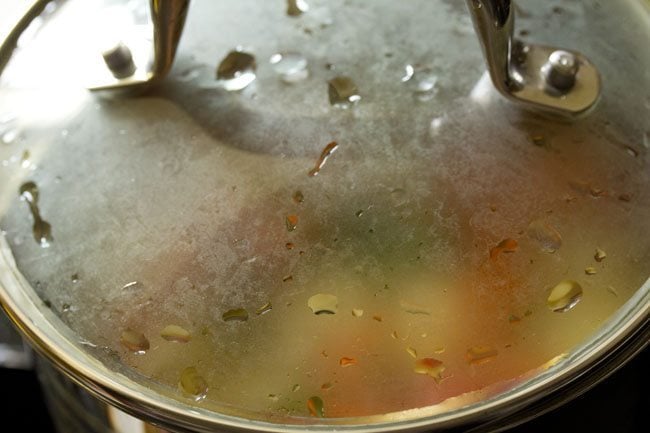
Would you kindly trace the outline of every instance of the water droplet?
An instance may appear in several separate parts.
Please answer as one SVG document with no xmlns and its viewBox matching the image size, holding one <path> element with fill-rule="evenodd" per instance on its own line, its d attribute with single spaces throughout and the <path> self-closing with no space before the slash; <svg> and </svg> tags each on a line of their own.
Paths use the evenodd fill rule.
<svg viewBox="0 0 650 433">
<path fill-rule="evenodd" d="M 287 0 L 287 8 L 286 12 L 288 16 L 296 17 L 301 15 L 309 10 L 309 4 L 304 0 Z"/>
<path fill-rule="evenodd" d="M 429 128 L 429 133 L 431 137 L 435 137 L 439 135 L 441 127 L 442 127 L 445 121 L 445 117 L 443 116 L 439 116 L 441 117 L 436 117 L 431 120 Z"/>
<path fill-rule="evenodd" d="M 338 144 L 335 140 L 326 145 L 321 154 L 314 167 L 310 170 L 308 174 L 312 177 L 317 176 L 324 165 L 328 159 L 338 148 Z"/>
<path fill-rule="evenodd" d="M 252 83 L 256 77 L 256 66 L 255 57 L 248 53 L 237 50 L 229 52 L 227 56 L 222 60 L 217 69 L 216 77 L 222 87 L 228 91 L 238 91 L 243 89 Z"/>
<path fill-rule="evenodd" d="M 473 365 L 477 365 L 485 363 L 490 361 L 498 355 L 498 351 L 492 347 L 486 346 L 476 346 L 467 350 L 466 354 L 466 358 L 469 364 Z"/>
<path fill-rule="evenodd" d="M 407 64 L 406 74 L 402 78 L 402 82 L 404 82 L 413 93 L 415 98 L 420 101 L 427 101 L 433 98 L 436 94 L 438 90 L 437 86 L 438 80 L 438 76 L 430 68 L 417 68 Z M 407 67 L 411 66 L 411 70 Z"/>
<path fill-rule="evenodd" d="M 279 401 L 279 396 L 275 394 L 268 394 L 267 398 L 268 397 L 271 400 L 275 402 Z"/>
<path fill-rule="evenodd" d="M 423 358 L 415 360 L 414 372 L 420 374 L 429 375 L 437 382 L 441 380 L 445 367 L 442 361 L 432 358 Z"/>
<path fill-rule="evenodd" d="M 128 283 L 126 283 L 123 287 L 122 285 L 122 290 L 138 290 L 142 289 L 142 284 L 137 281 L 132 281 Z"/>
<path fill-rule="evenodd" d="M 199 77 L 201 74 L 200 68 L 195 67 L 191 67 L 186 69 L 179 74 L 179 80 L 185 82 L 189 82 Z"/>
<path fill-rule="evenodd" d="M 400 302 L 400 306 L 402 310 L 406 312 L 412 314 L 429 315 L 432 313 L 431 312 L 428 308 L 415 304 L 401 300 Z"/>
<path fill-rule="evenodd" d="M 566 312 L 572 308 L 581 300 L 583 291 L 581 287 L 577 282 L 570 280 L 564 280 L 553 288 L 547 300 L 547 304 L 550 309 L 555 312 Z"/>
<path fill-rule="evenodd" d="M 356 217 L 360 218 L 363 214 L 364 213 L 363 210 L 359 210 L 355 213 Z"/>
<path fill-rule="evenodd" d="M 263 305 L 260 307 L 255 311 L 256 315 L 263 315 L 271 311 L 272 310 L 272 306 L 271 302 L 267 302 L 267 303 Z"/>
<path fill-rule="evenodd" d="M 391 190 L 390 195 L 392 201 L 395 207 L 396 207 L 400 206 L 406 203 L 407 199 L 405 190 L 401 188 L 396 188 Z"/>
<path fill-rule="evenodd" d="M 542 251 L 549 253 L 553 253 L 561 247 L 562 243 L 562 238 L 559 232 L 551 225 L 541 220 L 535 220 L 530 223 L 527 230 L 527 233 L 530 238 L 537 241 Z"/>
<path fill-rule="evenodd" d="M 321 389 L 326 391 L 332 389 L 334 385 L 332 383 L 328 382 L 321 384 Z"/>
<path fill-rule="evenodd" d="M 412 79 L 414 75 L 415 71 L 414 67 L 412 65 L 408 64 L 405 67 L 405 72 L 401 79 L 402 82 L 406 82 Z"/>
<path fill-rule="evenodd" d="M 270 58 L 270 62 L 274 70 L 281 78 L 285 83 L 294 83 L 305 79 L 309 76 L 308 63 L 305 57 L 300 54 L 288 52 L 286 53 L 279 53 L 275 54 Z"/>
<path fill-rule="evenodd" d="M 508 322 L 511 323 L 517 323 L 521 321 L 521 319 L 519 316 L 512 314 L 510 314 L 508 318 Z"/>
<path fill-rule="evenodd" d="M 17 139 L 19 134 L 18 130 L 14 129 L 10 129 L 2 134 L 2 142 L 7 145 L 12 143 Z"/>
<path fill-rule="evenodd" d="M 295 230 L 297 226 L 299 220 L 297 215 L 288 215 L 285 222 L 286 224 L 287 231 L 291 232 Z"/>
<path fill-rule="evenodd" d="M 407 353 L 412 357 L 415 359 L 417 359 L 417 352 L 415 348 L 409 346 L 409 347 L 406 348 Z"/>
<path fill-rule="evenodd" d="M 51 225 L 47 222 L 40 219 L 34 222 L 33 229 L 33 234 L 34 238 L 37 242 L 42 248 L 49 248 L 53 238 L 51 234 Z"/>
<path fill-rule="evenodd" d="M 186 276 L 185 276 L 176 280 L 172 283 L 171 287 L 174 292 L 181 293 L 185 293 L 195 289 L 195 287 L 191 280 Z"/>
<path fill-rule="evenodd" d="M 342 367 L 347 367 L 358 364 L 357 363 L 357 361 L 355 358 L 345 357 L 341 357 L 339 361 L 339 365 Z"/>
<path fill-rule="evenodd" d="M 363 309 L 353 308 L 352 311 L 352 315 L 355 317 L 362 317 L 364 313 L 364 311 Z"/>
<path fill-rule="evenodd" d="M 530 136 L 530 140 L 535 146 L 542 147 L 547 147 L 547 141 L 546 139 L 543 135 L 537 134 Z"/>
<path fill-rule="evenodd" d="M 76 283 L 79 282 L 79 275 L 76 273 L 72 275 L 71 278 L 72 283 Z"/>
<path fill-rule="evenodd" d="M 303 203 L 304 201 L 304 196 L 302 192 L 298 190 L 294 192 L 292 196 L 293 201 L 297 203 Z"/>
<path fill-rule="evenodd" d="M 601 197 L 606 195 L 606 191 L 600 188 L 591 186 L 589 189 L 589 192 L 592 197 L 597 198 Z"/>
<path fill-rule="evenodd" d="M 179 386 L 183 393 L 190 396 L 194 401 L 200 401 L 206 397 L 208 390 L 208 385 L 206 380 L 200 375 L 195 367 L 187 367 L 182 372 L 180 377 Z"/>
<path fill-rule="evenodd" d="M 629 202 L 631 201 L 631 197 L 629 194 L 623 193 L 624 194 L 620 194 L 618 197 L 619 200 L 625 202 Z"/>
<path fill-rule="evenodd" d="M 625 146 L 625 149 L 628 154 L 635 158 L 639 156 L 639 151 L 633 147 L 631 146 Z"/>
<path fill-rule="evenodd" d="M 191 339 L 191 334 L 185 329 L 180 326 L 176 325 L 167 325 L 161 332 L 161 336 L 164 340 L 174 342 L 183 343 L 188 343 Z"/>
<path fill-rule="evenodd" d="M 295 248 L 295 244 L 291 242 L 287 242 L 285 245 L 285 246 L 287 250 L 291 250 Z"/>
<path fill-rule="evenodd" d="M 37 203 L 39 196 L 39 191 L 37 185 L 33 182 L 27 182 L 20 186 L 19 192 L 22 199 L 30 203 Z"/>
<path fill-rule="evenodd" d="M 122 332 L 120 339 L 121 344 L 129 350 L 137 354 L 144 354 L 150 347 L 149 340 L 145 337 L 143 333 L 128 328 Z"/>
<path fill-rule="evenodd" d="M 605 259 L 607 255 L 605 251 L 600 248 L 596 248 L 596 252 L 595 253 L 594 258 L 597 262 L 601 262 Z"/>
<path fill-rule="evenodd" d="M 93 348 L 97 348 L 98 346 L 95 344 L 88 341 L 83 340 L 79 340 L 78 343 L 81 345 Z"/>
<path fill-rule="evenodd" d="M 296 392 L 300 390 L 301 388 L 302 387 L 298 384 L 295 384 L 292 388 L 292 392 Z"/>
<path fill-rule="evenodd" d="M 590 267 L 586 267 L 585 270 L 584 269 L 586 275 L 595 275 L 597 272 L 596 268 L 592 266 L 588 266 Z"/>
<path fill-rule="evenodd" d="M 501 252 L 506 253 L 512 253 L 516 251 L 518 247 L 518 244 L 516 240 L 507 238 L 501 241 L 496 246 L 491 249 L 489 253 L 492 260 L 496 260 Z"/>
<path fill-rule="evenodd" d="M 71 307 L 70 304 L 64 303 L 61 308 L 63 313 L 71 311 Z"/>
<path fill-rule="evenodd" d="M 30 158 L 31 156 L 29 150 L 25 150 L 22 155 L 21 160 L 21 167 L 24 168 L 29 168 L 31 164 Z"/>
<path fill-rule="evenodd" d="M 38 206 L 39 192 L 37 185 L 33 182 L 29 181 L 21 185 L 19 190 L 20 196 L 28 205 L 34 222 L 32 228 L 33 236 L 37 243 L 43 248 L 48 248 L 53 240 L 51 224 L 41 218 L 40 211 Z"/>
<path fill-rule="evenodd" d="M 361 96 L 359 94 L 357 86 L 351 78 L 344 76 L 338 76 L 328 81 L 328 91 L 330 104 L 336 107 L 345 109 L 357 103 L 361 100 Z"/>
<path fill-rule="evenodd" d="M 577 192 L 581 194 L 589 194 L 593 188 L 592 187 L 589 183 L 577 180 L 573 180 L 568 182 L 570 188 Z"/>
<path fill-rule="evenodd" d="M 320 397 L 316 396 L 311 396 L 307 402 L 307 406 L 311 416 L 316 417 L 322 418 L 325 416 L 324 411 L 324 405 L 323 401 Z"/>
<path fill-rule="evenodd" d="M 310 297 L 308 301 L 308 307 L 312 310 L 314 314 L 318 315 L 323 314 L 333 314 L 337 313 L 338 309 L 338 300 L 337 296 L 330 294 L 326 294 L 320 293 Z"/>
<path fill-rule="evenodd" d="M 378 322 L 382 322 L 383 320 L 383 318 L 379 315 L 373 315 L 372 319 Z"/>
<path fill-rule="evenodd" d="M 232 309 L 225 312 L 222 316 L 223 320 L 227 322 L 230 321 L 247 321 L 249 316 L 247 310 L 243 308 L 238 308 L 236 309 Z"/>
<path fill-rule="evenodd" d="M 284 277 L 283 277 L 282 281 L 284 282 L 288 282 L 293 280 L 293 276 L 292 275 L 288 275 Z"/>
</svg>

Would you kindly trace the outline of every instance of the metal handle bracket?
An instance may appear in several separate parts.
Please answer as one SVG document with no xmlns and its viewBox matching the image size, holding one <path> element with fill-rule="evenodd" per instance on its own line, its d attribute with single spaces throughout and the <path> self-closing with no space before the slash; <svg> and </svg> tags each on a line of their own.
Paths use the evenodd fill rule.
<svg viewBox="0 0 650 433">
<path fill-rule="evenodd" d="M 585 113 L 595 105 L 599 98 L 601 90 L 600 77 L 594 65 L 580 53 L 547 46 L 525 44 L 514 39 L 514 10 L 511 0 L 466 0 L 471 14 L 493 84 L 499 92 L 511 100 L 531 107 L 553 112 L 565 116 L 574 117 Z"/>
</svg>

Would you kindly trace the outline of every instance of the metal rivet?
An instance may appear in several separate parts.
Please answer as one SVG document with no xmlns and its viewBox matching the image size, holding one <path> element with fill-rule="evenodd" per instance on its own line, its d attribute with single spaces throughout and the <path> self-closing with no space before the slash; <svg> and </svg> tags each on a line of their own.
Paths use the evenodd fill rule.
<svg viewBox="0 0 650 433">
<path fill-rule="evenodd" d="M 102 53 L 105 62 L 113 75 L 117 78 L 126 78 L 132 76 L 135 72 L 136 69 L 130 49 L 127 46 L 120 42 L 114 47 Z"/>
<path fill-rule="evenodd" d="M 555 89 L 566 92 L 574 86 L 577 73 L 579 69 L 579 64 L 575 56 L 569 52 L 561 50 L 552 52 L 542 70 L 547 83 Z"/>
</svg>

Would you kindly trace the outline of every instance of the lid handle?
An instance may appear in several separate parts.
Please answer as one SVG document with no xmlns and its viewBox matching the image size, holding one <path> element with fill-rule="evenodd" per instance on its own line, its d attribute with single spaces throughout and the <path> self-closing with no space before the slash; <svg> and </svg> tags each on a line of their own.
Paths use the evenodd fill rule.
<svg viewBox="0 0 650 433">
<path fill-rule="evenodd" d="M 525 44 L 513 38 L 514 28 L 514 8 L 511 0 L 466 0 L 471 14 L 475 29 L 481 45 L 491 79 L 497 90 L 511 100 L 536 108 L 571 117 L 583 114 L 593 107 L 599 98 L 601 90 L 599 74 L 594 66 L 581 53 L 540 45 Z"/>
<path fill-rule="evenodd" d="M 599 99 L 601 88 L 599 73 L 586 57 L 577 52 L 534 44 L 527 44 L 514 39 L 514 8 L 512 0 L 466 0 L 493 84 L 499 92 L 511 100 L 520 104 L 570 117 L 576 117 L 589 111 Z M 149 0 L 154 29 L 153 34 L 154 57 L 149 70 L 140 72 L 135 67 L 129 48 L 122 44 L 104 53 L 105 62 L 115 78 L 112 82 L 91 87 L 91 90 L 139 88 L 162 79 L 170 70 L 182 32 L 190 0 Z M 0 48 L 0 72 L 13 50 L 17 39 L 30 22 L 50 0 L 38 0 Z"/>
</svg>

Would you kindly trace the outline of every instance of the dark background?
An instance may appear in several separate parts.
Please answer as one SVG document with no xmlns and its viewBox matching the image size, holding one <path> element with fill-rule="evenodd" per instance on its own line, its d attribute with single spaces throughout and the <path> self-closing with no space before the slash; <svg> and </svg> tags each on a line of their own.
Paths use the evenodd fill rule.
<svg viewBox="0 0 650 433">
<path fill-rule="evenodd" d="M 507 431 L 509 433 L 592 432 L 632 433 L 650 431 L 650 348 L 646 348 L 643 352 L 596 387 L 562 407 L 525 424 Z M 2 391 L 2 400 L 0 414 L 2 421 L 0 432 L 21 432 L 54 433 L 34 372 L 0 369 L 0 384 Z M 18 428 L 10 428 L 16 424 Z"/>
</svg>

